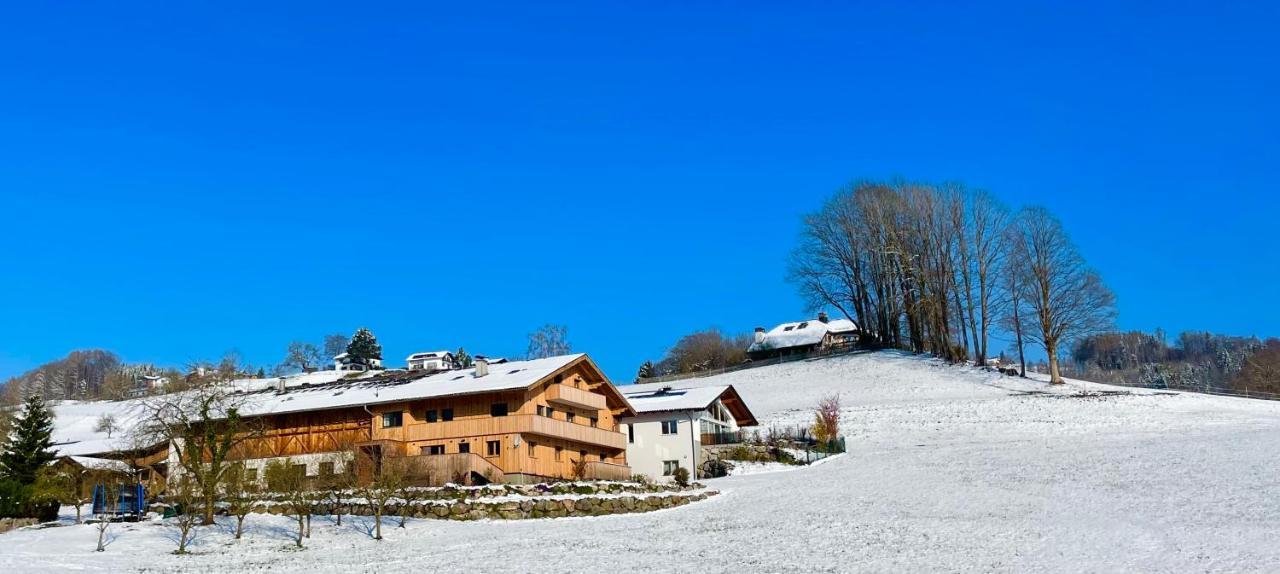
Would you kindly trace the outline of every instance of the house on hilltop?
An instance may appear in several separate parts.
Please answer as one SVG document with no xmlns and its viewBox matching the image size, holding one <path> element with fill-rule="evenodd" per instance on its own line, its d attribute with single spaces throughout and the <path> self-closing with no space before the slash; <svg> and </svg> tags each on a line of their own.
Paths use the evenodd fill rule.
<svg viewBox="0 0 1280 574">
<path fill-rule="evenodd" d="M 453 354 L 447 351 L 434 351 L 432 352 L 425 352 L 415 353 L 409 356 L 406 360 L 409 370 L 420 370 L 435 371 L 450 370 L 458 368 Z"/>
<path fill-rule="evenodd" d="M 785 323 L 781 324 L 766 332 L 761 326 L 756 328 L 753 342 L 746 351 L 752 360 L 758 360 L 798 354 L 807 354 L 816 351 L 832 350 L 850 348 L 857 344 L 859 337 L 859 328 L 852 320 L 844 319 L 831 320 L 826 313 L 822 312 L 813 320 Z"/>
</svg>

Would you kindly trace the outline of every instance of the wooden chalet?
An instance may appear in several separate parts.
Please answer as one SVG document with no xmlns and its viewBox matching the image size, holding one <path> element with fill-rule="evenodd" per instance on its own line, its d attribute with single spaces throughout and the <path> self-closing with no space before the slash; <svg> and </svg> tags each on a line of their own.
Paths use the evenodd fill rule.
<svg viewBox="0 0 1280 574">
<path fill-rule="evenodd" d="M 257 474 L 272 460 L 286 460 L 310 477 L 346 471 L 352 463 L 360 478 L 372 478 L 391 457 L 411 462 L 418 482 L 440 483 L 461 480 L 471 483 L 489 481 L 517 483 L 575 478 L 575 461 L 585 461 L 585 478 L 624 479 L 631 475 L 626 459 L 626 436 L 620 432 L 619 418 L 635 414 L 627 401 L 585 354 L 490 365 L 481 360 L 471 369 L 436 372 L 394 371 L 313 385 L 273 387 L 249 392 L 242 412 L 258 421 L 261 434 L 241 445 L 235 455 L 250 475 Z"/>
</svg>

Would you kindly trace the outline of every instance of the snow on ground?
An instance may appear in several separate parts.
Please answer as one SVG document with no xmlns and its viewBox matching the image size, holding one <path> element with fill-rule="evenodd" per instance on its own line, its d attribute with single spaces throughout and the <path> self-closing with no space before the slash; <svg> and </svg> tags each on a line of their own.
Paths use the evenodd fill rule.
<svg viewBox="0 0 1280 574">
<path fill-rule="evenodd" d="M 628 572 L 760 572 L 942 571 L 1001 572 L 1204 572 L 1277 571 L 1280 551 L 1280 403 L 1072 382 L 1060 388 L 893 353 L 876 353 L 773 366 L 683 382 L 687 385 L 734 384 L 764 425 L 809 423 L 818 398 L 834 391 L 842 394 L 849 454 L 790 472 L 756 472 L 707 481 L 723 494 L 688 506 L 639 515 L 500 522 L 412 521 L 407 529 L 384 528 L 385 542 L 370 540 L 367 518 L 338 527 L 321 520 L 305 551 L 289 551 L 291 524 L 287 518 L 254 516 L 246 539 L 234 542 L 222 527 L 203 531 L 191 556 L 170 556 L 172 534 L 158 523 L 115 526 L 107 552 L 93 553 L 96 531 L 90 526 L 65 526 L 0 534 L 0 571 L 278 571 L 289 572 L 442 571 L 588 572 L 604 569 Z"/>
</svg>

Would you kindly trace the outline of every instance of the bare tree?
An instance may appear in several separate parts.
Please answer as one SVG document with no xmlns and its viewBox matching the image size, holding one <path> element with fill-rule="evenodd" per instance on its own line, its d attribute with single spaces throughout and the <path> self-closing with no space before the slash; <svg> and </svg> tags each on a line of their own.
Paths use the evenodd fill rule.
<svg viewBox="0 0 1280 574">
<path fill-rule="evenodd" d="M 238 540 L 242 538 L 246 517 L 262 500 L 260 484 L 256 477 L 250 477 L 243 464 L 236 464 L 231 466 L 223 482 L 223 501 L 226 505 L 228 514 L 235 517 L 237 522 L 234 538 Z"/>
<path fill-rule="evenodd" d="M 411 457 L 390 457 L 377 461 L 367 461 L 374 470 L 372 479 L 360 486 L 357 490 L 360 496 L 365 499 L 367 506 L 373 511 L 375 523 L 374 540 L 383 540 L 381 533 L 382 518 L 391 500 L 395 498 L 410 478 L 410 473 L 413 465 Z"/>
<path fill-rule="evenodd" d="M 95 527 L 98 533 L 96 551 L 101 552 L 105 551 L 106 534 L 114 517 L 114 510 L 118 507 L 119 493 L 119 482 L 112 480 L 105 480 L 99 484 L 102 494 L 102 506 L 96 509 L 96 520 Z"/>
<path fill-rule="evenodd" d="M 150 397 L 140 402 L 140 422 L 134 430 L 134 442 L 141 445 L 167 444 L 175 456 L 178 466 L 170 471 L 174 474 L 189 476 L 201 494 L 202 524 L 214 524 L 213 516 L 219 487 L 231 466 L 233 452 L 242 444 L 257 437 L 259 433 L 257 421 L 244 419 L 239 412 L 246 399 L 226 384 L 226 373 L 220 370 L 187 380 L 189 389 L 182 392 Z"/>
<path fill-rule="evenodd" d="M 1028 307 L 1032 312 L 1031 321 L 1034 327 L 1026 331 L 1026 337 L 1042 345 L 1048 357 L 1051 384 L 1063 383 L 1059 362 L 1060 349 L 1074 340 L 1110 328 L 1115 316 L 1114 295 L 1103 283 L 1099 275 L 1089 268 L 1057 219 L 1044 208 L 1023 209 L 1015 219 L 1016 235 L 1019 244 L 1016 250 L 1017 258 L 1013 263 L 1026 271 L 1027 282 L 1022 287 Z"/>
<path fill-rule="evenodd" d="M 103 414 L 97 421 L 93 430 L 100 433 L 105 432 L 110 439 L 114 432 L 120 430 L 120 428 L 114 416 L 109 414 Z"/>
<path fill-rule="evenodd" d="M 304 372 L 314 371 L 323 362 L 320 349 L 314 344 L 298 341 L 293 341 L 288 346 L 285 358 L 280 365 L 286 370 L 296 370 Z"/>
<path fill-rule="evenodd" d="M 298 548 L 303 547 L 303 541 L 307 534 L 307 523 L 312 512 L 313 499 L 309 492 L 304 465 L 294 465 L 284 461 L 276 460 L 269 463 L 265 470 L 267 484 L 269 488 L 280 500 L 287 513 L 293 516 L 297 523 L 297 533 L 295 541 Z"/>
<path fill-rule="evenodd" d="M 166 502 L 174 509 L 175 515 L 168 520 L 168 525 L 176 529 L 178 548 L 174 553 L 181 555 L 187 553 L 187 547 L 194 537 L 194 528 L 202 519 L 202 515 L 194 508 L 203 500 L 201 490 L 190 474 L 181 474 L 170 478 L 166 485 L 164 497 Z"/>
<path fill-rule="evenodd" d="M 567 326 L 547 324 L 528 336 L 528 342 L 527 359 L 537 359 L 565 355 L 571 353 L 571 346 L 567 339 Z"/>
</svg>

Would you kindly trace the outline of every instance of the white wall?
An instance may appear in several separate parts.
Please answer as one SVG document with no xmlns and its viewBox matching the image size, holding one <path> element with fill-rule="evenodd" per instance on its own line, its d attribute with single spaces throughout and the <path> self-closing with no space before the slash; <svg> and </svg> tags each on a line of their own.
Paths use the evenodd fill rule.
<svg viewBox="0 0 1280 574">
<path fill-rule="evenodd" d="M 634 474 L 643 474 L 653 479 L 663 479 L 663 461 L 676 460 L 680 466 L 689 470 L 691 479 L 697 476 L 696 466 L 700 460 L 701 452 L 699 422 L 701 411 L 651 413 L 621 419 L 620 431 L 627 437 L 630 427 L 634 427 L 634 441 L 627 444 L 627 461 Z M 677 420 L 677 433 L 673 435 L 663 435 L 661 426 L 663 420 Z"/>
</svg>

